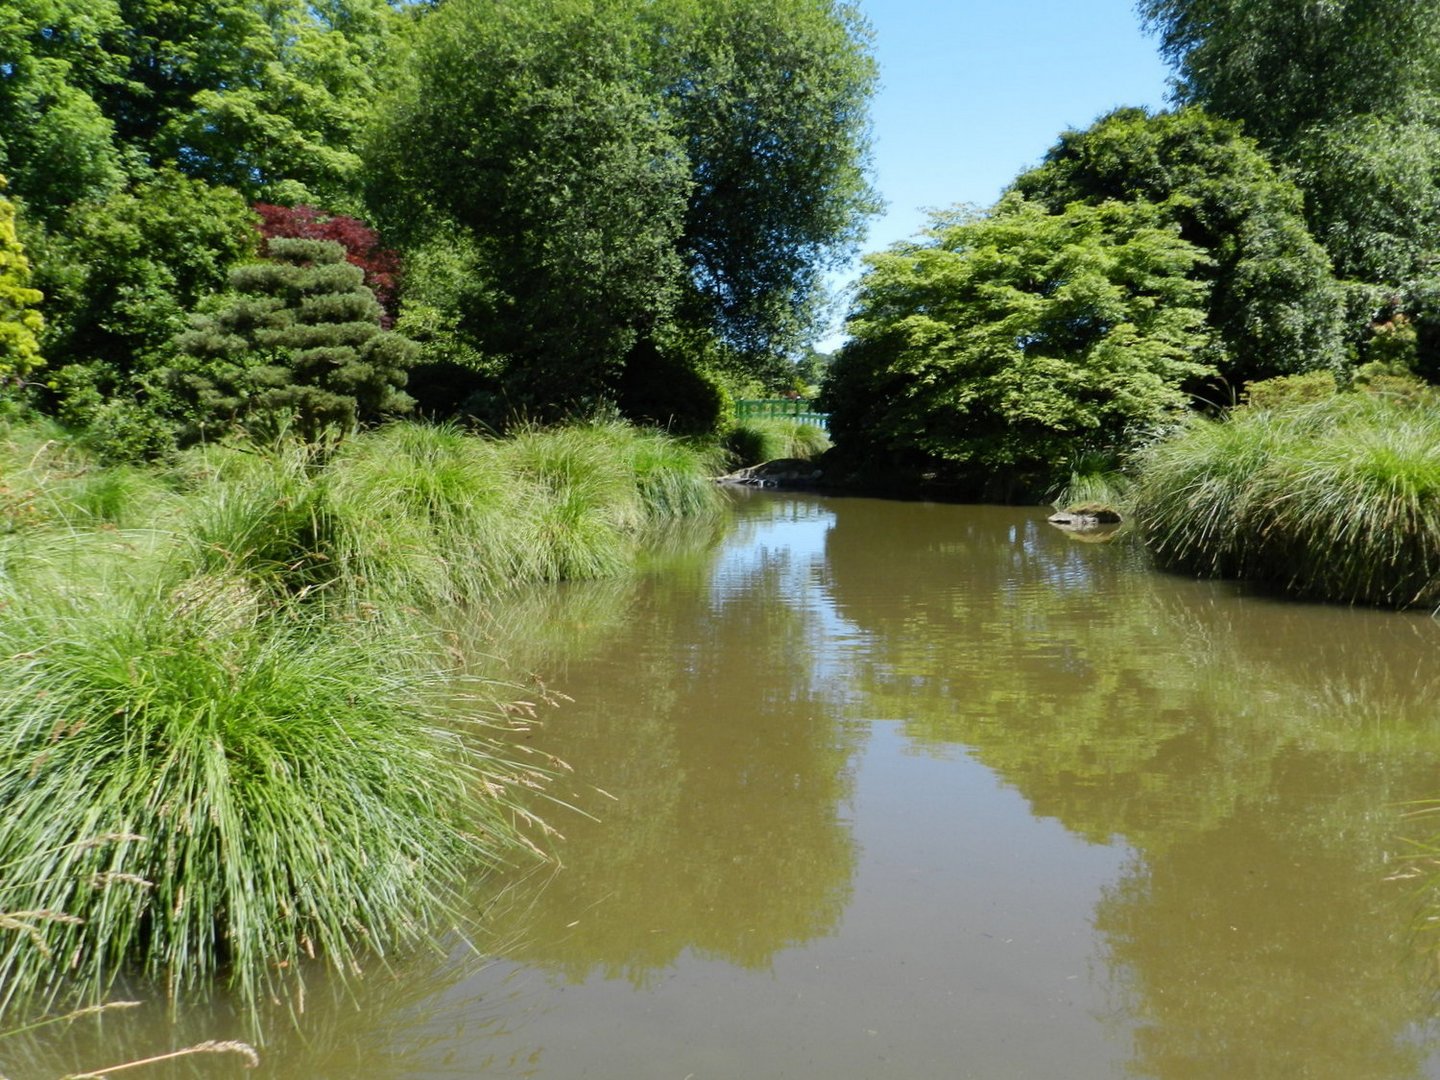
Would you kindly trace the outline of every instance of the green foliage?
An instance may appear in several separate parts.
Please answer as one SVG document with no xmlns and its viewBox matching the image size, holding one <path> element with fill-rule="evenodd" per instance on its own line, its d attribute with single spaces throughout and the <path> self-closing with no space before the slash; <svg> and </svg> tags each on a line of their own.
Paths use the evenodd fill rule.
<svg viewBox="0 0 1440 1080">
<path fill-rule="evenodd" d="M 1226 422 L 1194 420 L 1177 435 L 1147 448 L 1138 458 L 1135 515 L 1143 535 L 1162 566 L 1201 574 L 1268 581 L 1294 595 L 1351 603 L 1434 606 L 1440 599 L 1440 423 L 1433 399 L 1417 404 L 1378 394 L 1347 393 L 1309 404 L 1273 410 L 1253 407 L 1235 411 Z"/>
<path fill-rule="evenodd" d="M 4 196 L 5 180 L 0 175 L 0 381 L 7 382 L 23 377 L 43 363 L 38 339 L 44 324 L 37 306 L 44 298 L 40 291 L 29 287 L 30 267 L 23 247 L 17 238 L 14 222 L 14 205 Z"/>
<path fill-rule="evenodd" d="M 56 360 L 52 381 L 59 408 L 73 424 L 89 423 L 89 411 L 107 399 L 143 396 L 144 377 L 171 356 L 171 338 L 185 326 L 184 316 L 205 296 L 223 287 L 231 268 L 256 250 L 255 218 L 235 190 L 211 187 L 168 170 L 128 191 L 117 192 L 105 201 L 80 203 L 70 208 L 51 231 L 37 235 L 37 280 L 47 295 L 46 349 Z M 74 364 L 86 368 L 61 377 L 58 371 Z"/>
<path fill-rule="evenodd" d="M 1321 371 L 1276 377 L 1251 383 L 1246 387 L 1244 404 L 1257 409 L 1275 410 L 1310 404 L 1329 399 L 1337 393 L 1338 387 L 1333 373 Z"/>
<path fill-rule="evenodd" d="M 47 421 L 0 431 L 0 513 L 4 513 L 0 690 L 0 912 L 32 916 L 0 921 L 0 1008 L 98 1002 L 122 972 L 160 980 L 174 1002 L 224 977 L 251 1007 L 270 997 L 298 1007 L 312 956 L 347 978 L 428 935 L 437 915 L 453 919 L 470 872 L 534 849 L 519 833 L 542 773 L 512 762 L 503 741 L 517 729 L 490 685 L 459 677 L 437 662 L 442 645 L 432 630 L 415 631 L 416 608 L 485 599 L 518 582 L 609 572 L 628 567 L 647 528 L 715 514 L 721 503 L 707 455 L 669 437 L 616 424 L 524 433 L 513 441 L 482 439 L 450 428 L 398 423 L 327 448 L 300 444 L 203 446 L 181 453 L 172 469 L 102 469 Z"/>
<path fill-rule="evenodd" d="M 1180 384 L 1214 371 L 1195 359 L 1209 340 L 1203 325 L 1207 286 L 1196 271 L 1207 261 L 1199 249 L 1178 237 L 1156 208 L 1146 203 L 1072 204 L 1056 215 L 1012 193 L 987 216 L 939 215 L 923 239 L 871 257 L 849 328 L 852 338 L 832 365 L 819 407 L 828 414 L 838 453 L 911 472 L 940 470 L 981 492 L 999 496 L 1049 487 L 1059 466 L 1079 451 L 1125 446 L 1137 427 L 1155 424 L 1187 402 Z"/>
<path fill-rule="evenodd" d="M 1440 49 L 1434 29 L 1440 19 L 1438 0 L 1335 0 L 1325 3 L 1291 0 L 1261 4 L 1243 0 L 1144 0 L 1138 7 L 1178 72 L 1177 97 L 1243 123 L 1246 131 L 1291 169 L 1307 196 L 1306 213 L 1314 233 L 1328 248 L 1340 275 L 1397 284 L 1421 269 L 1440 223 L 1440 147 L 1434 124 L 1440 112 Z"/>
<path fill-rule="evenodd" d="M 1440 131 L 1435 127 L 1440 108 L 1406 109 L 1399 115 L 1374 114 L 1346 115 L 1302 132 L 1278 153 L 1307 195 L 1307 216 L 1315 236 L 1326 246 L 1339 273 L 1360 280 L 1400 285 L 1430 270 L 1440 232 Z"/>
<path fill-rule="evenodd" d="M 881 208 L 863 173 L 869 151 L 867 105 L 878 75 L 869 51 L 871 33 L 855 5 L 833 0 L 671 0 L 647 6 L 652 84 L 683 142 L 692 181 L 680 248 L 690 280 L 683 315 L 689 324 L 712 330 L 755 370 L 775 378 L 782 358 L 796 349 L 816 323 L 820 271 L 840 264 L 862 239 L 864 219 Z"/>
<path fill-rule="evenodd" d="M 1280 145 L 1307 129 L 1328 125 L 1347 116 L 1399 113 L 1415 95 L 1431 91 L 1440 75 L 1440 52 L 1433 31 L 1440 19 L 1440 4 L 1433 0 L 1334 0 L 1319 4 L 1304 0 L 1272 0 L 1264 5 L 1241 0 L 1142 0 L 1138 7 L 1149 28 L 1160 36 L 1162 53 L 1176 66 L 1179 76 L 1177 91 L 1182 100 L 1200 103 L 1222 116 L 1245 120 L 1247 131 L 1268 146 Z"/>
<path fill-rule="evenodd" d="M 168 164 L 211 183 L 232 186 L 252 197 L 263 195 L 351 209 L 358 161 L 353 148 L 381 81 L 396 15 L 383 0 L 347 0 L 321 5 L 285 0 L 262 4 L 241 0 L 182 3 L 175 0 L 14 0 L 0 22 L 0 56 L 7 58 L 0 80 L 0 168 L 13 173 L 17 192 L 40 219 L 52 223 L 74 202 L 102 201 L 126 183 L 145 180 L 152 169 Z"/>
<path fill-rule="evenodd" d="M 722 430 L 733 420 L 734 402 L 718 378 L 698 370 L 673 347 L 662 350 L 649 341 L 640 343 L 627 359 L 616 389 L 616 403 L 622 414 L 634 421 L 658 426 L 676 435 L 707 435 Z"/>
<path fill-rule="evenodd" d="M 0 710 L 7 735 L 1 747 L 0 910 L 66 915 L 36 924 L 33 937 L 9 932 L 0 943 L 1 1006 L 70 998 L 86 1004 L 102 999 L 118 974 L 130 964 L 174 993 L 193 993 L 223 975 L 248 1003 L 297 992 L 300 964 L 315 953 L 344 978 L 388 949 L 423 939 L 430 919 L 454 903 L 469 867 L 501 859 L 515 847 L 511 800 L 535 779 L 504 761 L 482 718 L 442 717 L 425 685 L 439 673 L 413 660 L 431 649 L 425 640 L 379 640 L 358 631 L 265 619 L 253 592 L 237 580 L 206 576 L 168 583 L 141 572 L 139 582 L 84 580 L 85 588 L 19 590 L 7 583 L 4 647 L 11 660 L 0 680 Z M 77 583 L 78 567 L 64 570 L 62 579 Z"/>
<path fill-rule="evenodd" d="M 850 7 L 823 0 L 638 3 L 634 0 L 518 0 L 508 4 L 453 0 L 421 19 L 405 77 L 384 103 L 369 146 L 369 198 L 375 214 L 407 239 L 408 266 L 420 269 L 421 310 L 401 317 L 428 329 L 440 350 L 436 380 L 487 392 L 503 398 L 503 411 L 548 417 L 613 396 L 629 354 L 675 340 L 676 333 L 711 337 L 724 363 L 769 375 L 812 322 L 820 265 L 851 246 L 874 200 L 863 180 L 866 99 L 874 79 L 862 28 Z M 433 239 L 458 232 L 465 242 L 457 249 Z M 458 351 L 443 344 L 450 333 L 462 340 Z"/>
<path fill-rule="evenodd" d="M 1316 368 L 1338 368 L 1342 363 L 1340 292 L 1332 276 L 1325 252 L 1307 232 L 1300 192 L 1277 172 L 1253 142 L 1241 134 L 1239 124 L 1217 120 L 1194 107 L 1152 116 L 1140 109 L 1121 109 L 1103 117 L 1085 131 L 1066 131 L 1041 166 L 1018 177 L 1015 188 L 1056 212 L 1078 199 L 1094 205 L 1110 199 L 1154 204 L 1162 219 L 1178 226 L 1181 237 L 1202 248 L 1210 258 L 1197 269 L 1210 286 L 1207 321 L 1215 332 L 1209 359 L 1231 384 Z"/>
<path fill-rule="evenodd" d="M 301 434 L 313 439 L 328 426 L 343 431 L 409 407 L 410 399 L 401 391 L 414 347 L 401 335 L 380 330 L 381 309 L 370 290 L 362 285 L 363 271 L 344 260 L 344 248 L 332 241 L 274 238 L 267 243 L 268 260 L 235 268 L 229 278 L 236 294 L 222 310 L 198 317 L 176 343 L 187 359 L 164 372 L 164 380 L 190 404 L 197 434 L 271 418 L 293 416 Z"/>
<path fill-rule="evenodd" d="M 829 449 L 831 444 L 827 432 L 815 425 L 798 421 L 778 419 L 752 419 L 737 423 L 725 436 L 724 444 L 732 464 L 738 467 L 747 467 L 781 459 L 811 460 Z"/>
<path fill-rule="evenodd" d="M 539 415 L 599 401 L 643 329 L 669 317 L 682 268 L 675 249 L 689 187 L 681 146 L 638 83 L 637 29 L 613 8 L 583 0 L 541 4 L 489 4 L 462 0 L 439 7 L 420 26 L 408 77 L 390 97 L 371 151 L 372 205 L 399 233 L 418 240 L 414 201 L 469 233 L 478 287 L 469 288 L 460 325 L 482 354 L 502 360 L 511 408 Z"/>
</svg>

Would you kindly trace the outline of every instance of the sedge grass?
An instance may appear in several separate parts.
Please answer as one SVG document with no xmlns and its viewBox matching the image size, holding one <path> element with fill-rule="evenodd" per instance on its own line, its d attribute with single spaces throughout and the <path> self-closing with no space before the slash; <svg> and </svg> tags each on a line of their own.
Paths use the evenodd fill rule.
<svg viewBox="0 0 1440 1080">
<path fill-rule="evenodd" d="M 831 446 L 827 432 L 819 426 L 801 421 L 778 419 L 751 419 L 738 424 L 726 435 L 726 445 L 733 464 L 738 467 L 747 467 L 781 459 L 812 460 Z"/>
<path fill-rule="evenodd" d="M 509 736 L 526 718 L 477 682 L 457 700 L 457 675 L 436 665 L 441 643 L 416 609 L 486 598 L 515 583 L 615 574 L 658 523 L 710 514 L 722 503 L 704 453 L 661 434 L 601 423 L 488 440 L 445 428 L 397 425 L 335 447 L 209 447 L 186 454 L 162 477 L 108 479 L 49 437 L 20 448 L 30 506 L 58 505 L 54 489 L 83 479 L 94 491 L 65 499 L 83 511 L 27 519 L 0 547 L 0 910 L 13 916 L 0 926 L 0 1010 L 97 1005 L 123 970 L 163 982 L 175 1002 L 220 977 L 250 1003 L 290 998 L 312 956 L 345 975 L 423 938 L 471 869 L 532 851 L 530 806 L 545 778 L 525 762 Z M 116 528 L 134 519 L 132 501 L 155 515 L 148 529 Z"/>
<path fill-rule="evenodd" d="M 454 898 L 468 871 L 528 849 L 519 824 L 530 819 L 519 798 L 541 782 L 539 772 L 510 762 L 497 736 L 513 725 L 498 708 L 459 721 L 430 697 L 429 642 L 374 640 L 375 627 L 318 626 L 302 617 L 258 618 L 249 592 L 200 584 L 193 592 L 147 585 L 79 595 L 10 591 L 0 636 L 0 746 L 0 911 L 64 913 L 0 933 L 0 1008 L 99 1003 L 127 964 L 166 986 L 172 1000 L 223 976 L 248 1004 L 293 993 L 304 959 L 317 956 L 346 976 L 389 949 L 424 940 L 431 920 Z"/>
<path fill-rule="evenodd" d="M 1177 436 L 1157 443 L 1139 455 L 1134 509 L 1141 533 L 1162 566 L 1208 575 L 1245 578 L 1272 583 L 1297 596 L 1343 602 L 1401 606 L 1440 604 L 1440 416 L 1435 411 L 1364 394 L 1345 394 L 1315 403 L 1274 410 L 1240 408 L 1223 421 L 1194 420 Z"/>
</svg>

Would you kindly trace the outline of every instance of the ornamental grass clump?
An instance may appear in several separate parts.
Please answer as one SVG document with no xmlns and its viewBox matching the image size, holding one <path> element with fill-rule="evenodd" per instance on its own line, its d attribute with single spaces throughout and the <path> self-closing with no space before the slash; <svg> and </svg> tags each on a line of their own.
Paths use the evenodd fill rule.
<svg viewBox="0 0 1440 1080">
<path fill-rule="evenodd" d="M 345 527 L 336 531 L 333 555 L 344 578 L 373 603 L 425 606 L 476 601 L 520 581 L 533 541 L 524 513 L 527 493 L 503 467 L 496 441 L 467 434 L 455 426 L 397 423 L 348 441 L 327 469 L 331 506 Z"/>
<path fill-rule="evenodd" d="M 738 424 L 726 435 L 726 446 L 734 464 L 744 467 L 782 459 L 812 460 L 832 446 L 827 432 L 819 426 L 801 421 L 780 419 L 751 419 Z"/>
<path fill-rule="evenodd" d="M 1222 422 L 1194 420 L 1175 436 L 1151 446 L 1139 456 L 1134 512 L 1142 535 L 1162 566 L 1201 574 L 1251 579 L 1276 584 L 1294 596 L 1401 607 L 1440 605 L 1440 412 L 1422 402 L 1392 402 L 1369 394 L 1349 393 L 1311 404 L 1275 410 L 1240 408 Z"/>
<path fill-rule="evenodd" d="M 28 590 L 5 583 L 6 616 L 0 626 L 0 909 L 64 917 L 26 919 L 23 929 L 0 927 L 0 1010 L 100 1002 L 123 968 L 160 981 L 177 997 L 221 976 L 251 1005 L 299 990 L 303 962 L 314 957 L 346 977 L 393 949 L 421 941 L 474 866 L 503 862 L 528 847 L 518 828 L 529 817 L 516 798 L 541 782 L 538 772 L 509 761 L 497 741 L 511 725 L 499 708 L 456 717 L 452 683 L 444 711 L 431 696 L 438 674 L 422 660 L 435 654 L 425 639 L 395 640 L 370 624 L 321 625 L 291 610 L 282 618 L 248 578 L 223 573 L 170 582 L 163 572 L 72 590 Z"/>
</svg>

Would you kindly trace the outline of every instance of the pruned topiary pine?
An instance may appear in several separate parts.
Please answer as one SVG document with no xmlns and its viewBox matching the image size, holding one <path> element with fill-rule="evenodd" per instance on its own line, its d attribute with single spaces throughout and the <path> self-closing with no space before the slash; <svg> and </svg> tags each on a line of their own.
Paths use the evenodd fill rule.
<svg viewBox="0 0 1440 1080">
<path fill-rule="evenodd" d="M 29 287 L 30 271 L 29 264 L 16 233 L 14 204 L 3 196 L 6 185 L 4 177 L 0 177 L 0 380 L 8 381 L 22 376 L 42 363 L 38 340 L 43 324 L 37 305 L 43 300 L 42 292 Z"/>
<path fill-rule="evenodd" d="M 276 237 L 266 242 L 267 260 L 239 267 L 230 275 L 234 297 L 217 312 L 192 317 L 192 328 L 176 338 L 183 359 L 166 373 L 166 382 L 190 404 L 195 434 L 290 417 L 302 435 L 312 439 L 329 426 L 346 432 L 365 422 L 408 410 L 413 402 L 402 390 L 416 347 L 407 339 L 381 328 L 381 309 L 371 290 L 362 285 L 363 271 L 345 261 L 343 246 L 331 241 Z"/>
</svg>

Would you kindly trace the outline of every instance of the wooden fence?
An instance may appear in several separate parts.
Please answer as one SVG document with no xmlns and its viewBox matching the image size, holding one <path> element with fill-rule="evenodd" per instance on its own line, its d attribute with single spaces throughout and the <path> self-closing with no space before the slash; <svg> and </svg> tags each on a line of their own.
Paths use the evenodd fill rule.
<svg viewBox="0 0 1440 1080">
<path fill-rule="evenodd" d="M 814 425 L 823 429 L 827 429 L 828 415 L 815 411 L 813 401 L 804 399 L 773 398 L 740 400 L 735 401 L 736 416 L 738 420 L 786 419 Z"/>
</svg>

